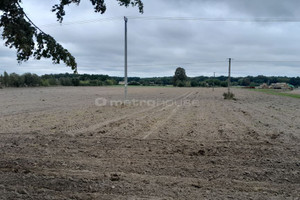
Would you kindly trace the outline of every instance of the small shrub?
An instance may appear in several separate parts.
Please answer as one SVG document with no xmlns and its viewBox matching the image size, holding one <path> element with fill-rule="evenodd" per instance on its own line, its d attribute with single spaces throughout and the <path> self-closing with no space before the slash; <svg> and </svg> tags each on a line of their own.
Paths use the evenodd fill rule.
<svg viewBox="0 0 300 200">
<path fill-rule="evenodd" d="M 41 86 L 47 87 L 50 86 L 48 79 L 44 80 L 41 80 Z"/>
<path fill-rule="evenodd" d="M 140 84 L 140 83 L 136 81 L 132 81 L 128 83 L 128 85 L 139 86 Z"/>
<path fill-rule="evenodd" d="M 232 93 L 230 92 L 228 93 L 223 93 L 224 100 L 225 99 L 232 100 L 236 100 L 234 97 L 236 96 Z"/>
<path fill-rule="evenodd" d="M 176 83 L 177 87 L 185 87 L 185 83 L 182 81 L 177 81 Z"/>
</svg>

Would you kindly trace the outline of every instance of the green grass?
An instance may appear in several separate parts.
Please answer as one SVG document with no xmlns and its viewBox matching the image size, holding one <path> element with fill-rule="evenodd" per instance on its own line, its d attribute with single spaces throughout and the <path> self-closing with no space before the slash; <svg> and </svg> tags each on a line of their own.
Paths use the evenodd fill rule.
<svg viewBox="0 0 300 200">
<path fill-rule="evenodd" d="M 300 100 L 300 94 L 296 94 L 288 93 L 272 89 L 250 89 L 252 90 L 265 93 L 268 94 L 280 96 L 292 97 L 293 98 L 299 98 Z"/>
</svg>

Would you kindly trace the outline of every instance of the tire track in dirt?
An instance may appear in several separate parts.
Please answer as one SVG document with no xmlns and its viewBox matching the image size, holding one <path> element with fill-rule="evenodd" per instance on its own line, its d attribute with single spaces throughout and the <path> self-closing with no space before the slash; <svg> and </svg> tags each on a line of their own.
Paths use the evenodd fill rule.
<svg viewBox="0 0 300 200">
<path fill-rule="evenodd" d="M 166 127 L 174 127 L 183 125 L 186 129 L 190 129 L 190 123 L 188 127 L 187 125 L 189 124 L 184 124 L 175 122 L 174 123 L 175 119 L 183 119 L 187 121 L 193 121 L 188 119 L 195 117 L 195 113 L 190 114 L 189 110 L 195 110 L 193 106 L 192 105 L 193 100 L 195 100 L 199 98 L 199 96 L 198 92 L 195 92 L 195 93 L 185 97 L 182 101 L 181 104 L 178 105 L 170 111 L 167 117 L 163 118 L 155 124 L 154 124 L 152 129 L 143 134 L 142 137 L 144 139 L 151 139 L 149 138 L 150 136 L 152 140 L 154 138 L 161 137 L 161 132 L 169 132 L 167 131 L 166 131 Z M 176 129 L 178 130 L 174 132 L 170 131 L 168 131 L 174 133 L 179 131 L 181 129 Z M 192 115 L 193 117 L 190 116 Z"/>
<path fill-rule="evenodd" d="M 169 117 L 170 113 L 179 105 L 186 99 L 190 96 L 194 94 L 195 93 L 190 93 L 181 98 L 177 98 L 177 101 L 171 101 L 171 104 L 164 105 L 162 108 L 153 110 L 153 112 L 148 113 L 136 118 L 128 118 L 118 122 L 107 125 L 109 126 L 104 126 L 102 130 L 98 132 L 99 134 L 100 132 L 103 137 L 103 135 L 108 136 L 110 135 L 115 137 L 124 136 L 132 138 L 142 138 L 145 134 L 143 133 L 149 132 L 157 127 L 157 125 Z"/>
<path fill-rule="evenodd" d="M 246 116 L 247 113 L 243 113 L 242 111 L 238 112 L 234 111 L 236 110 L 236 103 L 228 102 L 221 103 L 222 110 L 223 108 L 222 113 L 226 113 L 226 116 L 222 115 L 217 116 L 221 119 L 217 120 L 218 121 L 223 121 L 225 125 L 225 127 L 223 127 L 218 131 L 222 130 L 226 132 L 227 132 L 229 138 L 234 138 L 237 140 L 241 140 L 246 139 L 243 137 L 247 137 L 248 141 L 251 137 L 251 139 L 258 140 L 259 138 L 259 133 L 258 135 L 259 130 L 256 126 L 256 125 L 253 121 L 252 116 L 248 115 Z"/>
<path fill-rule="evenodd" d="M 261 106 L 263 105 L 258 106 L 257 103 L 248 102 L 241 104 L 235 105 L 235 111 L 239 112 L 232 112 L 241 122 L 245 124 L 245 126 L 249 127 L 249 134 L 255 136 L 254 140 L 259 138 L 256 137 L 260 137 L 262 139 L 282 139 L 284 138 L 292 142 L 300 141 L 299 135 L 296 134 L 298 129 L 300 128 L 300 116 L 297 111 L 293 110 L 295 114 L 288 114 L 293 109 L 288 110 L 278 103 L 276 104 L 271 104 L 268 106 Z"/>
<path fill-rule="evenodd" d="M 179 108 L 178 104 L 171 112 L 168 116 L 168 117 L 163 120 L 158 122 L 158 123 L 155 124 L 154 128 L 153 128 L 149 131 L 143 134 L 144 136 L 141 138 L 146 139 L 152 134 L 164 125 L 175 115 Z"/>
<path fill-rule="evenodd" d="M 171 110 L 166 118 L 163 118 L 153 125 L 150 130 L 144 133 L 139 137 L 142 137 L 143 139 L 147 139 L 148 137 L 156 132 L 162 127 L 170 121 L 176 114 L 181 106 L 183 106 L 183 105 L 176 105 L 174 106 L 176 107 Z M 181 104 L 183 104 L 182 100 L 183 101 L 186 100 L 191 96 L 197 94 L 195 93 L 190 93 L 190 94 L 181 99 Z"/>
<path fill-rule="evenodd" d="M 94 124 L 86 128 L 80 128 L 72 129 L 66 132 L 66 134 L 73 136 L 77 135 L 78 134 L 82 134 L 84 133 L 96 131 L 98 129 L 102 127 L 110 124 L 115 123 L 122 121 L 125 121 L 122 123 L 126 123 L 129 119 L 135 119 L 140 117 L 139 115 L 145 116 L 144 113 L 151 114 L 152 112 L 156 112 L 156 109 L 162 107 L 161 110 L 168 107 L 168 105 L 164 105 L 164 102 L 153 107 L 147 108 L 139 111 L 124 115 L 115 119 L 108 120 L 100 123 Z M 171 99 L 171 101 L 177 101 L 181 99 L 191 95 L 194 92 L 188 92 L 178 97 Z"/>
<path fill-rule="evenodd" d="M 192 138 L 201 140 L 214 141 L 220 140 L 221 141 L 235 141 L 240 140 L 244 138 L 246 132 L 252 134 L 255 140 L 256 135 L 256 131 L 255 124 L 252 124 L 250 120 L 248 124 L 247 119 L 241 119 L 239 115 L 233 112 L 235 108 L 234 102 L 233 107 L 228 105 L 229 102 L 224 102 L 215 95 L 211 98 L 207 98 L 200 94 L 192 99 L 199 99 L 199 104 L 196 106 L 190 106 L 180 107 L 180 111 L 178 114 L 174 113 L 168 119 L 163 121 L 164 125 L 154 131 L 159 132 L 157 136 L 162 138 L 167 137 L 188 138 Z"/>
</svg>

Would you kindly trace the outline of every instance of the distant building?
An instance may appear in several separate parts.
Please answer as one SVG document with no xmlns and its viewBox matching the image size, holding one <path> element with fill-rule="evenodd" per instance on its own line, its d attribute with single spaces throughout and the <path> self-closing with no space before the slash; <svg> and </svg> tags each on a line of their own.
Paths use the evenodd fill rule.
<svg viewBox="0 0 300 200">
<path fill-rule="evenodd" d="M 269 86 L 265 83 L 259 86 L 260 89 L 276 89 L 289 90 L 293 90 L 294 88 L 294 86 L 290 84 L 284 83 L 273 83 Z"/>
<path fill-rule="evenodd" d="M 125 85 L 125 81 L 119 81 L 119 83 L 117 84 L 121 85 Z"/>
<path fill-rule="evenodd" d="M 257 88 L 262 89 L 269 89 L 269 86 L 265 83 L 261 85 Z"/>
</svg>

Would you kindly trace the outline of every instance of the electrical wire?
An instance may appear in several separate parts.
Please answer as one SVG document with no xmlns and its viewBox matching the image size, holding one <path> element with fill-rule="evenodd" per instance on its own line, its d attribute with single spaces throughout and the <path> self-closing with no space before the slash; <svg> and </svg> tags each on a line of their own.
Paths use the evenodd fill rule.
<svg viewBox="0 0 300 200">
<path fill-rule="evenodd" d="M 180 66 L 184 65 L 188 65 L 203 64 L 209 64 L 224 63 L 228 61 L 202 61 L 204 62 L 189 63 L 191 62 L 181 63 L 160 63 L 154 64 L 156 63 L 147 64 L 143 64 L 133 63 L 131 64 L 129 63 L 130 66 L 176 66 L 180 65 Z"/>
<path fill-rule="evenodd" d="M 154 16 L 130 16 L 126 17 L 130 20 L 159 21 L 192 21 L 213 22 L 243 22 L 272 23 L 288 23 L 288 22 L 292 23 L 292 22 L 296 23 L 300 22 L 300 18 L 216 18 L 194 17 L 174 17 Z M 93 23 L 100 22 L 119 21 L 123 21 L 123 17 L 122 16 L 119 16 L 115 17 L 111 17 L 107 18 L 95 19 L 76 21 L 65 22 L 57 24 L 57 23 L 46 24 L 39 26 L 42 27 L 50 27 L 65 26 L 81 24 Z"/>
<path fill-rule="evenodd" d="M 49 35 L 47 34 L 36 25 L 27 15 L 24 11 L 22 7 L 20 6 L 19 2 L 16 2 L 16 3 L 18 7 L 22 12 L 25 17 L 29 22 L 33 26 L 42 33 L 46 35 Z"/>
<path fill-rule="evenodd" d="M 137 20 L 164 20 L 179 21 L 183 20 L 184 21 L 199 21 L 218 22 L 300 22 L 300 18 L 268 18 L 264 17 L 256 18 L 216 18 L 196 17 L 182 17 L 154 16 L 128 16 L 128 19 Z"/>
<path fill-rule="evenodd" d="M 295 60 L 293 61 L 289 60 L 285 61 L 280 60 L 282 61 L 278 60 L 276 61 L 266 60 L 237 60 L 233 62 L 269 62 L 276 63 L 291 62 L 300 62 L 300 61 Z"/>
<path fill-rule="evenodd" d="M 130 63 L 127 65 L 134 66 L 179 66 L 196 65 L 212 64 L 227 63 L 229 62 L 225 60 L 223 61 L 202 61 L 196 62 L 174 63 L 154 63 L 146 64 Z M 253 63 L 257 62 L 276 63 L 283 63 L 290 62 L 295 63 L 299 62 L 300 64 L 300 61 L 294 61 L 288 60 L 284 61 L 274 60 L 275 61 L 267 60 L 234 60 L 233 58 L 232 62 L 233 64 L 236 63 Z"/>
<path fill-rule="evenodd" d="M 114 21 L 118 21 L 122 19 L 122 17 L 110 17 L 110 18 L 94 19 L 78 21 L 74 21 L 59 23 L 60 24 L 54 23 L 42 25 L 39 27 L 50 27 L 65 26 L 81 24 L 93 23 L 98 22 L 103 22 Z"/>
</svg>

